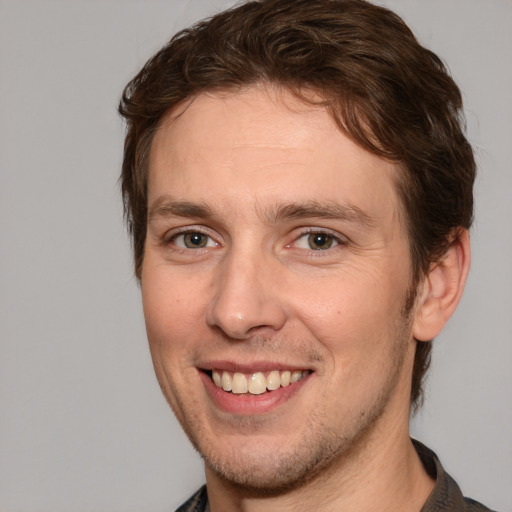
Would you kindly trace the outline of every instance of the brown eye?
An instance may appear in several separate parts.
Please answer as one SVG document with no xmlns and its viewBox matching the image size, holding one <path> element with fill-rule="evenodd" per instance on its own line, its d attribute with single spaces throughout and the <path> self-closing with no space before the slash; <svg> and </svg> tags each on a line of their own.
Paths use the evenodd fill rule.
<svg viewBox="0 0 512 512">
<path fill-rule="evenodd" d="M 314 250 L 323 250 L 330 249 L 333 245 L 335 241 L 333 236 L 325 233 L 310 233 L 307 240 L 309 247 Z"/>
<path fill-rule="evenodd" d="M 187 233 L 183 235 L 183 242 L 186 247 L 191 249 L 200 248 L 206 247 L 208 243 L 208 236 L 204 234 L 200 233 Z"/>
<path fill-rule="evenodd" d="M 177 235 L 172 238 L 172 244 L 179 248 L 184 249 L 197 249 L 209 247 L 214 247 L 217 245 L 211 237 L 201 232 L 194 232 L 190 231 L 192 232 L 187 232 Z"/>
</svg>

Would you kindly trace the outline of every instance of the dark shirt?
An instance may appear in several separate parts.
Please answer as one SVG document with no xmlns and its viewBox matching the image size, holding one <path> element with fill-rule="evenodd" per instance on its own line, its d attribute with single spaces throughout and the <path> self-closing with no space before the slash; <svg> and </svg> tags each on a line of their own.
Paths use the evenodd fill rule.
<svg viewBox="0 0 512 512">
<path fill-rule="evenodd" d="M 413 443 L 424 466 L 427 472 L 436 482 L 435 487 L 422 508 L 420 512 L 492 512 L 488 508 L 477 502 L 469 498 L 465 498 L 456 482 L 445 472 L 435 453 L 425 446 L 417 441 L 413 440 Z M 207 496 L 206 486 L 204 486 L 196 493 L 189 500 L 176 510 L 176 512 L 204 512 L 208 501 Z"/>
</svg>

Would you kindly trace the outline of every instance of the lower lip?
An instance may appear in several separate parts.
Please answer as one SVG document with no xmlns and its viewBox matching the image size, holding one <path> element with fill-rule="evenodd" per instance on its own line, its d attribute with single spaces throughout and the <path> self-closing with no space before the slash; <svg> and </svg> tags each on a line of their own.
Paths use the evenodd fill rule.
<svg viewBox="0 0 512 512">
<path fill-rule="evenodd" d="M 244 394 L 236 394 L 225 391 L 215 385 L 210 377 L 204 372 L 200 370 L 200 376 L 210 397 L 217 407 L 222 410 L 233 414 L 250 415 L 264 414 L 273 410 L 287 402 L 308 382 L 312 375 L 312 373 L 297 382 L 285 387 L 258 395 Z"/>
</svg>

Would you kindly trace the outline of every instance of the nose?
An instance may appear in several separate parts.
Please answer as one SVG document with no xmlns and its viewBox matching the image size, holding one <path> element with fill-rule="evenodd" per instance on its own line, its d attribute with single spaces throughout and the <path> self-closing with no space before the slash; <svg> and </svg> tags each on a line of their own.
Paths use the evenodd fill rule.
<svg viewBox="0 0 512 512">
<path fill-rule="evenodd" d="M 216 274 L 213 295 L 206 312 L 206 321 L 208 325 L 220 329 L 229 339 L 242 340 L 247 339 L 257 334 L 269 334 L 282 328 L 286 320 L 286 316 L 279 292 L 279 270 L 269 261 L 264 259 L 261 254 L 246 254 L 240 255 L 232 254 L 221 263 L 221 271 Z"/>
</svg>

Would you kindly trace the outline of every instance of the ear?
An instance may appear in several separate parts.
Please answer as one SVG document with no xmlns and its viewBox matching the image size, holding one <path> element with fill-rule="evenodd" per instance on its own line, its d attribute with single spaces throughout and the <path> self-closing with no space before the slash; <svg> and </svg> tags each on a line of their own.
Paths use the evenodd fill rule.
<svg viewBox="0 0 512 512">
<path fill-rule="evenodd" d="M 466 229 L 460 229 L 453 233 L 453 240 L 440 261 L 432 264 L 428 274 L 424 278 L 420 287 L 420 297 L 415 311 L 413 329 L 413 336 L 419 341 L 430 341 L 438 335 L 454 312 L 459 302 L 463 292 L 470 266 L 470 247 L 469 234 Z"/>
</svg>

